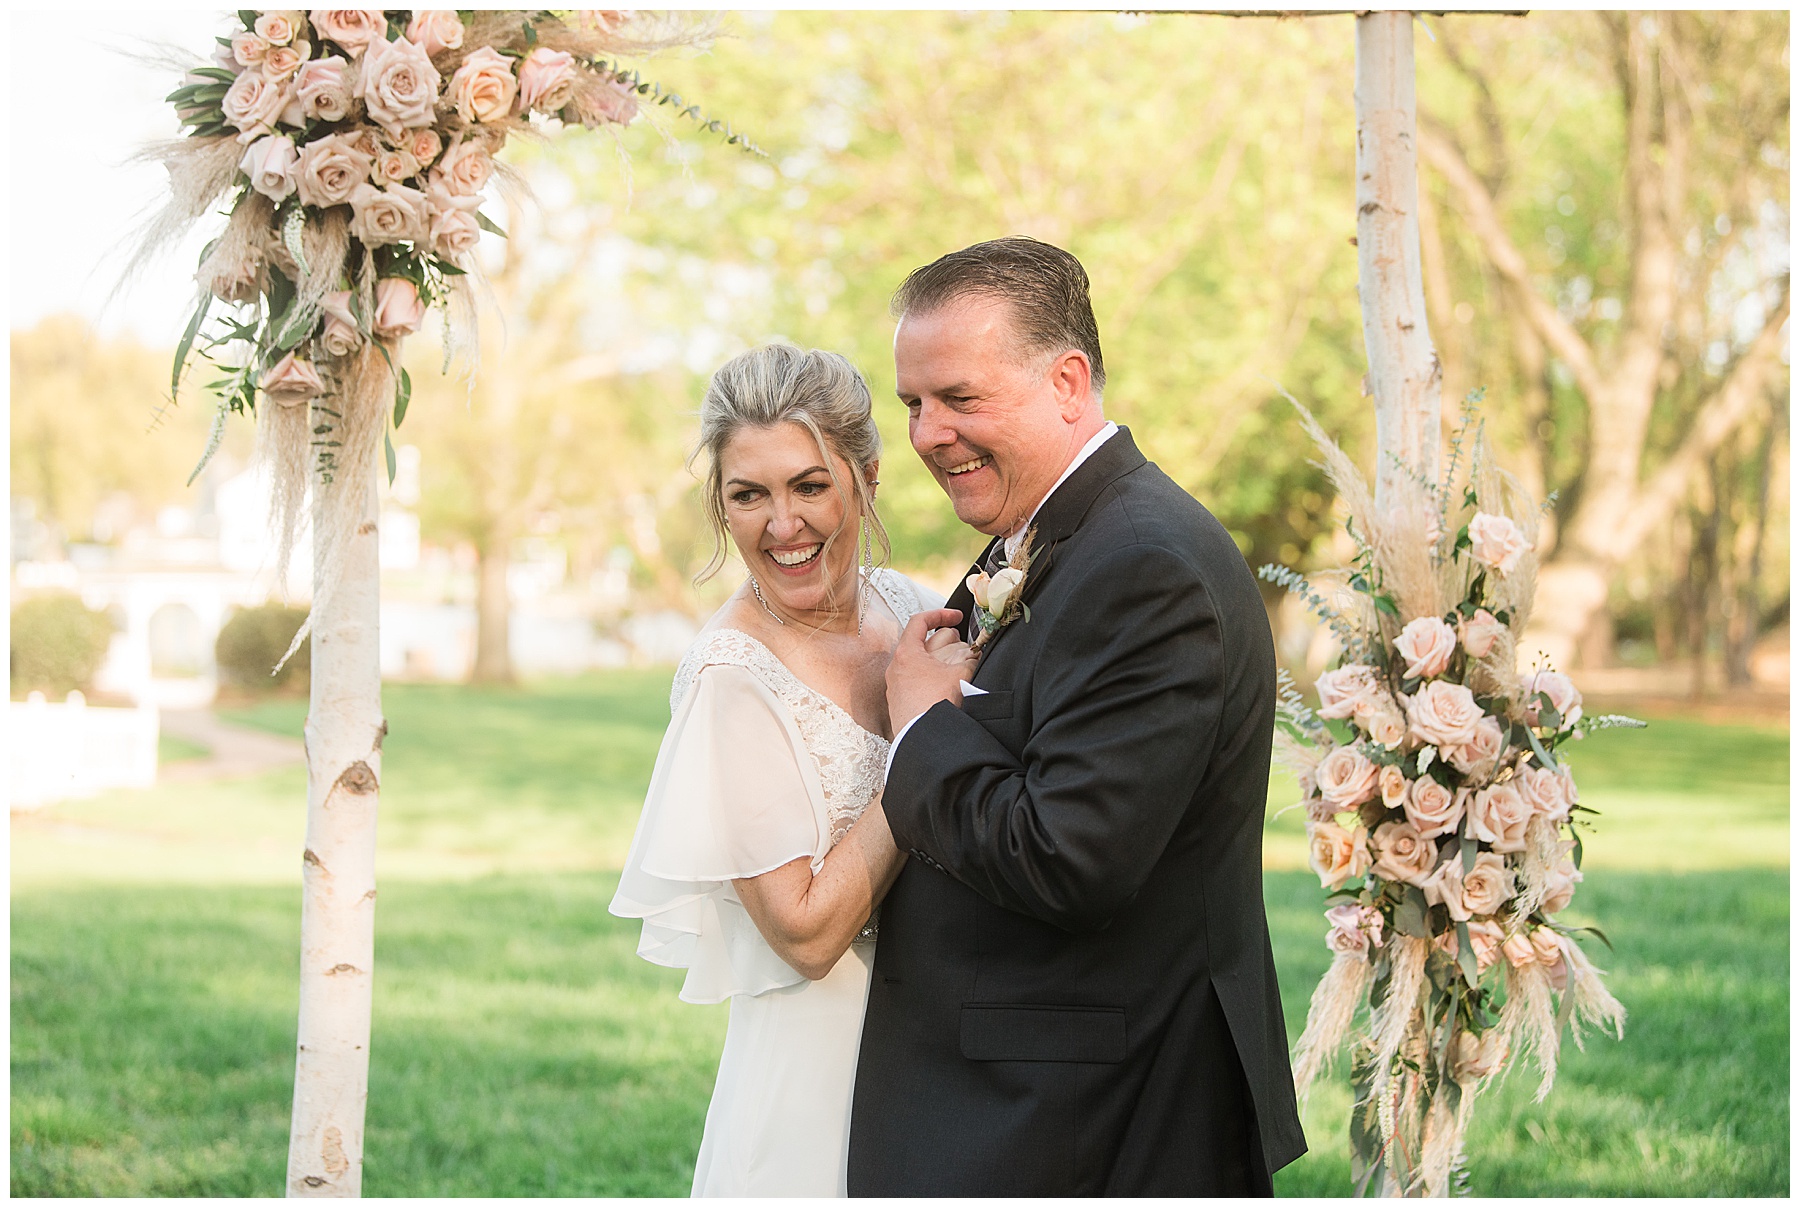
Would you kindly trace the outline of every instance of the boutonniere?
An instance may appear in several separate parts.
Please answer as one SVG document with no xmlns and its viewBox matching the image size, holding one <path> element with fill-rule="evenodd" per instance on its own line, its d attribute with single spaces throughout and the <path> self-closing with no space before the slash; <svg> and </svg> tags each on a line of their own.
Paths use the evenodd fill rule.
<svg viewBox="0 0 1800 1208">
<path fill-rule="evenodd" d="M 974 610 L 978 631 L 971 647 L 979 652 L 999 630 L 1021 615 L 1029 623 L 1030 611 L 1021 598 L 1022 588 L 1033 557 L 1032 546 L 1036 528 L 1029 528 L 1016 551 L 1003 567 L 990 576 L 985 571 L 979 571 L 967 577 L 966 584 L 974 597 Z"/>
</svg>

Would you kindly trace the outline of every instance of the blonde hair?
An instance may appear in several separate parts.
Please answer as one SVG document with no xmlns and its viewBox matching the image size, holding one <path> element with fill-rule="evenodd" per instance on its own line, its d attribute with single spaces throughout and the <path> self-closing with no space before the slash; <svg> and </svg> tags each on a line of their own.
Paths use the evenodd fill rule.
<svg viewBox="0 0 1800 1208">
<path fill-rule="evenodd" d="M 732 438 L 746 428 L 771 428 L 783 422 L 799 424 L 814 437 L 836 490 L 866 527 L 875 562 L 885 563 L 891 553 L 889 538 L 875 508 L 865 471 L 881 456 L 881 438 L 873 418 L 871 394 L 865 380 L 848 359 L 839 354 L 772 343 L 739 354 L 720 367 L 712 377 L 700 410 L 701 431 L 690 465 L 704 453 L 708 462 L 703 503 L 715 540 L 714 554 L 694 582 L 704 583 L 724 566 L 730 542 L 722 490 L 722 453 Z M 840 458 L 853 469 L 849 485 L 842 482 L 834 462 Z M 821 557 L 826 556 L 846 525 L 827 537 Z"/>
</svg>

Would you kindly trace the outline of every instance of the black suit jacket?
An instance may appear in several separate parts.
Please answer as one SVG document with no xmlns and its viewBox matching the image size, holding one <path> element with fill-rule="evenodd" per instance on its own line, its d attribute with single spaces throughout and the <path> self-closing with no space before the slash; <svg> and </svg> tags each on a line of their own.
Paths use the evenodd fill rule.
<svg viewBox="0 0 1800 1208">
<path fill-rule="evenodd" d="M 1269 1173 L 1304 1153 L 1262 897 L 1261 848 L 1276 694 L 1274 647 L 1262 600 L 1239 549 L 1216 519 L 1141 454 L 1124 429 L 1100 447 L 1042 506 L 1022 597 L 1032 610 L 994 636 L 973 679 L 988 694 L 933 706 L 900 742 L 882 800 L 898 845 L 913 854 L 884 904 L 856 1083 L 849 1160 L 851 1194 L 1198 1194 L 1217 1190 L 1219 1162 L 1248 1161 L 1265 1190 Z M 947 605 L 969 610 L 966 586 Z"/>
</svg>

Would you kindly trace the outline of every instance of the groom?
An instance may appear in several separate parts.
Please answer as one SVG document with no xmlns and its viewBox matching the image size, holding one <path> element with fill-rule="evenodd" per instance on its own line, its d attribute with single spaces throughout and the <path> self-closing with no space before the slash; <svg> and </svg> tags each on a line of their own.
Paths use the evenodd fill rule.
<svg viewBox="0 0 1800 1208">
<path fill-rule="evenodd" d="M 1031 532 L 1021 609 L 991 637 L 969 688 L 925 648 L 927 626 L 956 623 L 947 612 L 924 613 L 907 626 L 888 672 L 888 704 L 897 733 L 883 802 L 897 844 L 913 856 L 885 901 L 855 1087 L 847 1187 L 852 1195 L 1271 1195 L 1271 1173 L 1304 1153 L 1261 891 L 1261 843 L 1276 695 L 1274 647 L 1261 598 L 1238 547 L 1217 520 L 1138 451 L 1130 434 L 1102 416 L 1103 363 L 1084 270 L 1068 252 L 1028 238 L 977 244 L 913 272 L 895 296 L 897 392 L 910 411 L 910 440 L 965 522 L 994 537 L 982 561 L 993 572 Z M 970 618 L 973 598 L 965 585 L 946 604 Z"/>
</svg>

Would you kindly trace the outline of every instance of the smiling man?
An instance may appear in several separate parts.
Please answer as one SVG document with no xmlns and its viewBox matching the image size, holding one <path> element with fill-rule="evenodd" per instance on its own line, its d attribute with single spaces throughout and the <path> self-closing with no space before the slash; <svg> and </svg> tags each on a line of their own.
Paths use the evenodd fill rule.
<svg viewBox="0 0 1800 1208">
<path fill-rule="evenodd" d="M 930 654 L 922 624 L 907 626 L 888 671 L 888 706 L 896 733 L 883 802 L 897 844 L 912 856 L 885 902 L 857 1073 L 847 1181 L 851 1195 L 1270 1195 L 1272 1172 L 1304 1152 L 1261 893 L 1261 837 L 1276 697 L 1273 642 L 1256 584 L 1228 532 L 1103 416 L 1104 368 L 1084 270 L 1069 253 L 1032 239 L 1008 238 L 976 245 L 915 271 L 896 294 L 895 371 L 912 443 L 965 523 L 993 537 L 977 569 L 994 576 L 1013 558 L 1025 569 L 1019 608 L 1003 608 L 970 687 Z M 972 617 L 973 597 L 965 585 L 946 604 Z"/>
</svg>

